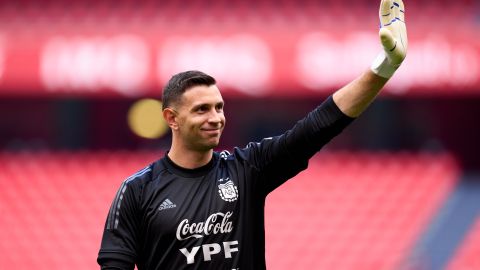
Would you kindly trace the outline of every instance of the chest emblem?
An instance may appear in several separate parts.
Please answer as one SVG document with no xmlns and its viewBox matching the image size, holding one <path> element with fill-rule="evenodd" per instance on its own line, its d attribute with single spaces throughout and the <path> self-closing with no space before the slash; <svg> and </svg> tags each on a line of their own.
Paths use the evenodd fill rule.
<svg viewBox="0 0 480 270">
<path fill-rule="evenodd" d="M 227 182 L 218 185 L 220 197 L 225 201 L 230 202 L 232 202 L 238 199 L 238 190 L 237 188 L 232 181 L 227 178 L 225 179 L 221 179 L 219 180 L 220 182 L 225 181 Z"/>
</svg>

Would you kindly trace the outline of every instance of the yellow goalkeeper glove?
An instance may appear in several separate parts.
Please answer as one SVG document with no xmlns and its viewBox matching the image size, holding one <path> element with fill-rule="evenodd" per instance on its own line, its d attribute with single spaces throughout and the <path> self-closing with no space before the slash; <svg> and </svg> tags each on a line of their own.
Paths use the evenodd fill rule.
<svg viewBox="0 0 480 270">
<path fill-rule="evenodd" d="M 379 14 L 381 26 L 379 32 L 380 40 L 384 49 L 377 57 L 371 65 L 371 70 L 378 75 L 385 78 L 390 78 L 394 73 L 406 57 L 408 42 L 405 21 L 405 10 L 403 0 L 382 0 L 380 5 Z"/>
</svg>

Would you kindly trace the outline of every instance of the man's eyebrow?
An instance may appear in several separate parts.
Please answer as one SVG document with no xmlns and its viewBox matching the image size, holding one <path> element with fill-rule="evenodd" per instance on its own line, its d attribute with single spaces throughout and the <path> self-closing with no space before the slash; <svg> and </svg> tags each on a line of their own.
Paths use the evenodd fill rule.
<svg viewBox="0 0 480 270">
<path fill-rule="evenodd" d="M 205 106 L 210 107 L 211 107 L 211 104 L 207 103 L 201 103 L 194 105 L 192 108 L 192 110 L 195 110 Z"/>
<path fill-rule="evenodd" d="M 218 102 L 213 105 L 209 103 L 200 103 L 193 106 L 192 109 L 193 110 L 197 109 L 204 106 L 210 107 L 215 106 L 213 107 L 220 106 L 218 105 L 224 106 L 224 102 L 223 101 L 219 101 L 221 102 Z"/>
</svg>

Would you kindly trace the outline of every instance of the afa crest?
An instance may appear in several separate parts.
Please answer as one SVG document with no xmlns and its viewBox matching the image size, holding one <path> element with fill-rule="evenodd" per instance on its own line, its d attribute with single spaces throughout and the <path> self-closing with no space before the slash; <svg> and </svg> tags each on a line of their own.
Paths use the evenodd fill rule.
<svg viewBox="0 0 480 270">
<path fill-rule="evenodd" d="M 238 199 L 238 190 L 237 188 L 232 181 L 227 178 L 228 179 L 225 179 L 227 182 L 223 184 L 219 184 L 218 186 L 219 190 L 219 193 L 222 199 L 228 202 L 232 202 Z"/>
</svg>

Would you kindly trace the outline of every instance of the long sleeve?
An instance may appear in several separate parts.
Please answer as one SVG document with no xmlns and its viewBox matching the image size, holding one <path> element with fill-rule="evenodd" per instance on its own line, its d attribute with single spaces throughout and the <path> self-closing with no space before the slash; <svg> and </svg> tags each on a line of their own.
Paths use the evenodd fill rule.
<svg viewBox="0 0 480 270">
<path fill-rule="evenodd" d="M 296 123 L 292 129 L 279 136 L 264 139 L 260 142 L 256 143 L 249 143 L 246 148 L 241 150 L 237 149 L 237 153 L 260 171 L 265 182 L 266 193 L 270 192 L 284 182 L 297 174 L 308 166 L 308 160 L 326 144 L 337 135 L 342 132 L 344 128 L 350 124 L 354 119 L 343 114 L 337 106 L 331 96 L 324 102 L 312 111 L 304 118 Z"/>
<path fill-rule="evenodd" d="M 142 212 L 139 205 L 140 195 L 142 188 L 143 179 L 148 178 L 151 171 L 150 167 L 145 168 L 125 180 L 118 190 L 113 201 L 109 212 L 107 218 L 104 230 L 100 249 L 97 261 L 102 267 L 102 269 L 124 269 L 133 270 L 137 255 L 140 246 L 141 216 Z"/>
</svg>

